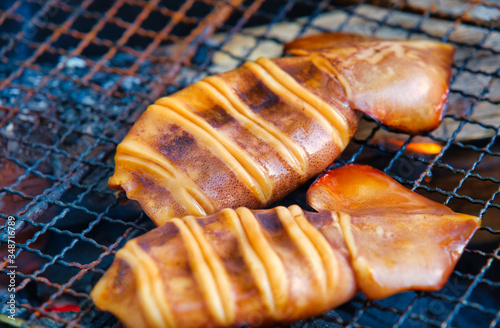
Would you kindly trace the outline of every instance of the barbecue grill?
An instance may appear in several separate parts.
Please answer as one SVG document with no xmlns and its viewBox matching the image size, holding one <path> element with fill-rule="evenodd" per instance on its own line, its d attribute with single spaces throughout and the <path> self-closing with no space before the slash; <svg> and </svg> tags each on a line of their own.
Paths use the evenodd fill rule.
<svg viewBox="0 0 500 328">
<path fill-rule="evenodd" d="M 305 34 L 332 31 L 345 31 L 376 36 L 400 38 L 425 38 L 452 43 L 457 49 L 453 68 L 447 114 L 439 128 L 426 136 L 414 137 L 389 130 L 364 117 L 359 130 L 342 156 L 334 165 L 350 162 L 368 164 L 384 171 L 406 186 L 457 211 L 481 217 L 483 226 L 474 237 L 443 290 L 436 292 L 407 292 L 378 301 L 368 301 L 361 295 L 344 305 L 323 315 L 296 323 L 291 327 L 500 327 L 500 142 L 497 138 L 500 132 L 500 4 L 493 0 L 464 2 L 456 0 L 397 1 L 227 0 L 149 0 L 98 1 L 94 0 L 14 0 L 0 2 L 0 232 L 2 262 L 0 266 L 0 326 L 13 327 L 120 327 L 116 318 L 95 308 L 89 297 L 91 289 L 110 264 L 116 251 L 129 239 L 152 229 L 153 225 L 134 201 L 128 202 L 107 188 L 107 180 L 113 172 L 113 157 L 116 146 L 146 107 L 161 95 L 168 95 L 208 75 L 231 69 L 252 58 L 280 56 L 283 43 Z M 298 204 L 307 209 L 305 197 L 306 184 L 283 200 L 282 205 Z M 8 318 L 15 306 L 16 324 Z"/>
</svg>

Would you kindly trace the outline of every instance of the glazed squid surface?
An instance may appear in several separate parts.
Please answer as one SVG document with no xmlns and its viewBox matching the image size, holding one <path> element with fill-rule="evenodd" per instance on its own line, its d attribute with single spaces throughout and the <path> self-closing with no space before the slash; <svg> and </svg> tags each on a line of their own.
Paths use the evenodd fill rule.
<svg viewBox="0 0 500 328">
<path fill-rule="evenodd" d="M 118 252 L 111 267 L 96 285 L 91 296 L 98 308 L 112 312 L 128 327 L 227 327 L 246 323 L 255 326 L 269 323 L 294 321 L 324 312 L 347 301 L 361 290 L 368 298 L 377 299 L 408 290 L 436 290 L 442 288 L 467 243 L 480 224 L 477 217 L 456 213 L 442 205 L 426 199 L 405 188 L 381 172 L 366 166 L 348 165 L 328 172 L 312 185 L 308 194 L 308 202 L 320 212 L 306 212 L 296 205 L 265 210 L 227 209 L 206 217 L 193 217 L 173 218 L 163 225 L 129 242 Z"/>
<path fill-rule="evenodd" d="M 454 51 L 451 46 L 437 42 L 375 39 L 346 34 L 333 33 L 299 39 L 285 46 L 285 50 L 294 56 L 272 59 L 261 58 L 228 72 L 205 78 L 172 95 L 159 99 L 144 112 L 117 148 L 115 159 L 115 172 L 108 182 L 111 188 L 125 191 L 128 198 L 137 200 L 151 219 L 159 226 L 175 216 L 212 214 L 223 208 L 261 208 L 279 200 L 294 189 L 326 168 L 343 150 L 356 130 L 360 114 L 365 113 L 394 129 L 414 134 L 429 131 L 439 124 L 447 97 L 451 62 Z"/>
</svg>

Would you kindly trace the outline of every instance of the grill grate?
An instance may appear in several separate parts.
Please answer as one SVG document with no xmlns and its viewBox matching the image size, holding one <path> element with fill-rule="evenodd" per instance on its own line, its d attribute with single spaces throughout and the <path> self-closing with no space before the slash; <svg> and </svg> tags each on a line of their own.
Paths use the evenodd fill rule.
<svg viewBox="0 0 500 328">
<path fill-rule="evenodd" d="M 15 218 L 15 280 L 17 317 L 24 320 L 24 327 L 48 326 L 111 327 L 121 326 L 112 315 L 97 311 L 87 294 L 111 263 L 114 253 L 129 239 L 154 227 L 136 203 L 122 204 L 106 186 L 107 178 L 113 173 L 113 150 L 147 105 L 162 95 L 171 93 L 207 75 L 229 69 L 259 55 L 278 56 L 283 42 L 313 31 L 345 31 L 402 38 L 427 38 L 449 42 L 457 46 L 448 112 L 439 129 L 424 137 L 413 137 L 387 130 L 371 120 L 364 117 L 360 129 L 338 162 L 366 163 L 383 170 L 408 187 L 457 211 L 481 216 L 483 223 L 444 289 L 438 292 L 408 292 L 378 301 L 368 301 L 359 295 L 350 302 L 321 316 L 296 323 L 292 327 L 389 327 L 500 327 L 500 200 L 500 143 L 497 139 L 500 123 L 500 6 L 494 1 L 373 1 L 369 2 L 293 0 L 286 1 L 198 0 L 177 1 L 159 0 L 119 0 L 115 1 L 79 0 L 57 1 L 18 0 L 0 2 L 0 189 L 1 254 L 5 258 L 0 266 L 1 321 L 8 326 L 9 274 L 7 223 L 10 215 Z M 283 204 L 297 203 L 304 206 L 305 185 L 284 200 Z M 431 154 L 413 150 L 412 145 L 423 142 L 437 144 L 439 149 Z"/>
</svg>

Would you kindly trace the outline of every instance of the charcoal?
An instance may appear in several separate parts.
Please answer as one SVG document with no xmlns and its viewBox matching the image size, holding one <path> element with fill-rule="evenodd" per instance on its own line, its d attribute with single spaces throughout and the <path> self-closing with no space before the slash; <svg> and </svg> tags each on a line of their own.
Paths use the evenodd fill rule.
<svg viewBox="0 0 500 328">
<path fill-rule="evenodd" d="M 139 77 L 131 76 L 126 76 L 121 83 L 121 88 L 126 91 L 132 91 L 138 87 L 141 83 L 141 79 Z"/>
<path fill-rule="evenodd" d="M 57 67 L 65 67 L 70 69 L 77 68 L 84 68 L 88 65 L 84 59 L 77 57 L 72 57 L 68 59 L 66 56 L 61 56 L 58 64 Z"/>
</svg>

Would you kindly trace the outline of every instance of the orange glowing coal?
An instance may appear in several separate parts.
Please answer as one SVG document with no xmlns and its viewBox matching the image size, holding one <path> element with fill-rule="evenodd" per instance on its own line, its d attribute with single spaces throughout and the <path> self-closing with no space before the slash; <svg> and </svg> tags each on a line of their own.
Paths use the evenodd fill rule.
<svg viewBox="0 0 500 328">
<path fill-rule="evenodd" d="M 405 150 L 416 153 L 433 155 L 437 154 L 441 151 L 442 147 L 440 144 L 432 142 L 411 142 L 406 146 Z M 405 142 L 401 140 L 395 139 L 387 139 L 383 142 L 391 148 L 399 147 L 398 148 L 402 147 Z"/>
<path fill-rule="evenodd" d="M 46 311 L 51 312 L 80 312 L 81 310 L 79 306 L 74 304 L 58 304 L 60 305 L 55 305 L 47 307 L 46 310 Z"/>
</svg>

